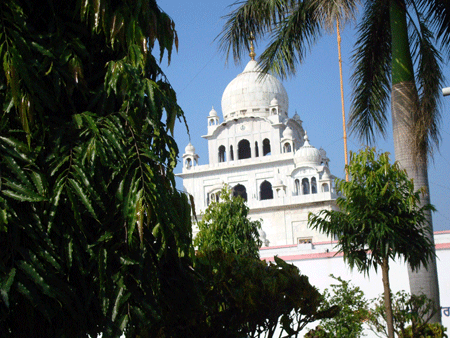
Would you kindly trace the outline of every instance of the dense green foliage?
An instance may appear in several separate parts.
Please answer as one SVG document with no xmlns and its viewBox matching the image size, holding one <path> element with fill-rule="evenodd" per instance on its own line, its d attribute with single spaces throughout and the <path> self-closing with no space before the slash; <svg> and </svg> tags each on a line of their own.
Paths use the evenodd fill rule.
<svg viewBox="0 0 450 338">
<path fill-rule="evenodd" d="M 249 210 L 241 196 L 233 197 L 230 189 L 226 185 L 221 191 L 219 201 L 210 203 L 198 225 L 199 231 L 194 241 L 198 248 L 194 268 L 201 277 L 199 281 L 202 292 L 199 297 L 203 310 L 195 320 L 198 337 L 264 337 L 268 338 L 286 334 L 290 337 L 297 337 L 302 329 L 309 323 L 318 319 L 332 317 L 335 313 L 337 308 L 322 305 L 323 297 L 309 282 L 307 277 L 300 274 L 298 268 L 276 257 L 273 262 L 268 263 L 259 259 L 259 248 L 261 244 L 258 231 L 261 227 L 260 221 L 250 221 L 248 217 Z"/>
<path fill-rule="evenodd" d="M 212 202 L 205 211 L 201 219 L 198 223 L 199 232 L 195 238 L 194 244 L 198 247 L 198 252 L 203 252 L 206 250 L 220 250 L 226 253 L 235 253 L 241 255 L 247 255 L 255 258 L 259 258 L 259 249 L 262 243 L 259 237 L 259 231 L 261 227 L 260 221 L 251 221 L 248 217 L 249 209 L 243 198 L 239 196 L 233 197 L 229 188 L 226 186 L 221 190 L 220 197 L 220 202 Z"/>
<path fill-rule="evenodd" d="M 314 338 L 360 338 L 363 334 L 363 324 L 367 319 L 369 315 L 368 307 L 368 303 L 361 289 L 344 280 L 339 277 L 330 276 L 340 284 L 331 284 L 331 289 L 326 289 L 323 294 L 324 298 L 323 306 L 328 307 L 335 306 L 339 307 L 339 312 L 335 317 L 321 320 L 316 329 L 309 331 L 305 337 Z"/>
<path fill-rule="evenodd" d="M 437 323 L 430 324 L 429 322 L 434 313 L 439 310 L 434 307 L 434 303 L 424 295 L 411 295 L 401 290 L 394 295 L 392 303 L 395 333 L 402 338 L 424 337 L 437 338 L 443 338 L 448 336 L 445 333 L 446 329 L 441 324 Z M 378 335 L 387 336 L 386 327 L 386 315 L 383 298 L 381 296 L 374 302 L 374 306 L 370 310 L 367 323 L 372 331 Z"/>
<path fill-rule="evenodd" d="M 433 245 L 428 235 L 429 228 L 426 223 L 425 210 L 434 210 L 432 205 L 419 206 L 420 195 L 423 190 L 414 191 L 414 186 L 404 170 L 400 170 L 397 162 L 389 164 L 389 153 L 376 154 L 375 149 L 367 148 L 356 153 L 352 153 L 348 169 L 351 178 L 349 182 L 336 178 L 336 189 L 343 195 L 336 200 L 340 211 L 328 210 L 323 210 L 317 214 L 309 214 L 309 227 L 321 231 L 332 237 L 337 236 L 339 252 L 344 252 L 344 259 L 352 268 L 356 267 L 359 271 L 367 273 L 372 267 L 376 270 L 385 260 L 401 258 L 408 262 L 413 268 L 418 268 L 422 264 L 426 265 L 430 257 L 434 254 Z"/>
<path fill-rule="evenodd" d="M 274 262 L 270 263 L 248 256 L 224 252 L 218 250 L 204 252 L 197 257 L 195 268 L 203 277 L 202 287 L 205 292 L 201 297 L 201 301 L 204 311 L 198 318 L 196 328 L 202 327 L 198 337 L 223 337 L 227 338 L 236 337 L 262 337 L 269 338 L 281 336 L 298 337 L 301 330 L 309 323 L 319 319 L 332 317 L 337 312 L 335 307 L 321 307 L 323 298 L 316 288 L 310 284 L 307 277 L 300 274 L 298 268 L 276 257 Z"/>
<path fill-rule="evenodd" d="M 190 336 L 182 333 L 189 318 L 188 304 L 195 305 L 195 297 L 185 290 L 193 289 L 189 256 L 193 252 L 189 204 L 185 195 L 176 191 L 173 172 L 178 151 L 172 135 L 175 120 L 184 116 L 176 101 L 176 96 L 152 53 L 154 45 L 159 46 L 159 59 L 170 56 L 177 37 L 172 20 L 159 8 L 154 0 L 87 0 L 45 1 L 5 0 L 0 2 L 0 57 L 3 66 L 0 75 L 0 239 L 0 332 L 3 337 L 95 337 L 100 333 L 105 337 L 118 337 L 125 328 L 128 336 Z"/>
</svg>

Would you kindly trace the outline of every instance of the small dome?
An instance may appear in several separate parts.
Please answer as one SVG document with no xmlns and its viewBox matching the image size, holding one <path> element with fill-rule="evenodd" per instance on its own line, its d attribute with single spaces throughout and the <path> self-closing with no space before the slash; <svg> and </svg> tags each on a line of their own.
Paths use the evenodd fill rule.
<svg viewBox="0 0 450 338">
<path fill-rule="evenodd" d="M 323 148 L 320 148 L 319 150 L 321 157 L 321 163 L 326 166 L 328 166 L 330 161 L 331 160 L 327 157 L 326 152 Z"/>
<path fill-rule="evenodd" d="M 326 156 L 326 151 L 321 147 L 319 150 L 321 157 L 325 158 Z"/>
<path fill-rule="evenodd" d="M 284 185 L 282 180 L 279 178 L 277 180 L 276 178 L 275 186 L 280 186 Z"/>
<path fill-rule="evenodd" d="M 293 117 L 294 120 L 297 121 L 302 122 L 298 114 L 297 113 L 296 111 Z"/>
<path fill-rule="evenodd" d="M 329 180 L 331 178 L 329 173 L 327 169 L 325 169 L 322 176 L 322 180 Z"/>
<path fill-rule="evenodd" d="M 271 106 L 275 106 L 278 105 L 278 100 L 275 98 L 273 98 L 270 103 Z"/>
<path fill-rule="evenodd" d="M 261 70 L 258 64 L 254 59 L 248 62 L 243 72 L 230 82 L 223 93 L 222 100 L 222 112 L 225 120 L 236 118 L 245 111 L 245 116 L 257 116 L 264 117 L 269 116 L 269 108 L 273 99 L 277 99 L 280 112 L 287 112 L 289 105 L 287 92 L 281 82 L 274 76 L 270 74 L 261 75 Z"/>
<path fill-rule="evenodd" d="M 303 146 L 297 151 L 297 152 L 294 158 L 296 165 L 302 165 L 306 164 L 308 165 L 319 166 L 321 163 L 321 156 L 320 151 L 316 148 L 310 145 L 308 136 L 307 135 L 305 131 L 304 142 Z"/>
<path fill-rule="evenodd" d="M 292 130 L 288 125 L 283 132 L 282 136 L 284 140 L 285 139 L 293 139 L 293 132 Z"/>
<path fill-rule="evenodd" d="M 218 114 L 215 110 L 213 106 L 211 110 L 209 113 L 209 117 L 218 117 Z"/>
<path fill-rule="evenodd" d="M 185 153 L 188 154 L 195 154 L 195 148 L 189 141 L 189 143 L 185 148 Z"/>
</svg>

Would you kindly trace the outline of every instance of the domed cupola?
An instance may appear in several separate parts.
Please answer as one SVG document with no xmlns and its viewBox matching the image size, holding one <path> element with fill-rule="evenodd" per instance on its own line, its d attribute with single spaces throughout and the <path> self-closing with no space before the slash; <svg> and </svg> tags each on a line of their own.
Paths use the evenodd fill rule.
<svg viewBox="0 0 450 338">
<path fill-rule="evenodd" d="M 261 69 L 257 62 L 253 59 L 248 62 L 243 72 L 230 82 L 223 93 L 222 100 L 222 112 L 225 121 L 242 117 L 266 117 L 270 115 L 270 108 L 276 108 L 277 114 L 283 114 L 287 115 L 289 104 L 287 93 L 281 82 L 274 76 L 270 74 L 262 74 Z"/>
<path fill-rule="evenodd" d="M 293 151 L 294 147 L 294 138 L 292 129 L 288 126 L 287 126 L 283 132 L 282 135 L 281 144 L 282 152 L 285 153 L 289 153 Z"/>
<path fill-rule="evenodd" d="M 213 106 L 210 112 L 209 111 L 208 120 L 208 134 L 210 134 L 218 127 L 219 123 L 219 118 L 218 114 L 214 108 Z"/>
<path fill-rule="evenodd" d="M 209 117 L 218 117 L 218 114 L 214 108 L 213 106 L 211 110 L 209 113 Z"/>
<path fill-rule="evenodd" d="M 195 148 L 189 141 L 189 143 L 185 148 L 185 154 L 186 154 L 190 155 L 195 154 Z"/>
<path fill-rule="evenodd" d="M 293 139 L 293 132 L 292 130 L 288 125 L 283 132 L 282 137 L 283 135 L 283 139 Z"/>
<path fill-rule="evenodd" d="M 183 157 L 184 165 L 183 172 L 185 169 L 187 170 L 191 169 L 194 166 L 198 165 L 198 160 L 199 156 L 195 152 L 195 148 L 189 141 L 189 143 L 185 148 L 185 152 L 182 157 Z"/>
<path fill-rule="evenodd" d="M 321 155 L 321 164 L 328 167 L 329 166 L 329 162 L 330 160 L 327 156 L 326 151 L 322 148 L 320 148 L 319 151 Z"/>
<path fill-rule="evenodd" d="M 310 145 L 308 136 L 305 130 L 304 142 L 303 146 L 298 150 L 294 157 L 294 161 L 297 167 L 304 165 L 315 166 L 320 166 L 322 157 L 320 151 L 316 148 Z"/>
</svg>

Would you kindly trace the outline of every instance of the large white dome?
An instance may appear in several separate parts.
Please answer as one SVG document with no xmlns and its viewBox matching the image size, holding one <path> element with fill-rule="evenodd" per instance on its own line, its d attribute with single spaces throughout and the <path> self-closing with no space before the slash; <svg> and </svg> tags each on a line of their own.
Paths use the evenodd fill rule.
<svg viewBox="0 0 450 338">
<path fill-rule="evenodd" d="M 268 116 L 270 112 L 269 108 L 273 99 L 278 100 L 278 112 L 287 114 L 289 105 L 288 97 L 285 89 L 281 82 L 273 75 L 267 74 L 260 78 L 261 73 L 259 65 L 256 61 L 252 60 L 248 62 L 243 72 L 230 82 L 223 93 L 222 100 L 222 113 L 225 120 L 246 116 Z"/>
</svg>

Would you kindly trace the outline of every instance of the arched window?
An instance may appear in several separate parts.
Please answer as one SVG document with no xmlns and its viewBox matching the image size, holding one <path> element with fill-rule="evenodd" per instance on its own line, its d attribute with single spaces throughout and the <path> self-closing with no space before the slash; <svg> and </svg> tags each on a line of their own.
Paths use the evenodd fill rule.
<svg viewBox="0 0 450 338">
<path fill-rule="evenodd" d="M 207 203 L 208 207 L 211 203 L 215 202 L 219 202 L 220 196 L 220 191 L 215 191 L 207 194 Z"/>
<path fill-rule="evenodd" d="M 263 140 L 263 156 L 270 155 L 271 155 L 271 153 L 270 140 L 266 138 L 266 139 Z"/>
<path fill-rule="evenodd" d="M 284 153 L 290 153 L 291 151 L 291 144 L 288 142 L 287 141 L 284 145 L 283 149 Z"/>
<path fill-rule="evenodd" d="M 329 192 L 329 187 L 327 183 L 323 183 L 322 186 L 322 192 Z"/>
<path fill-rule="evenodd" d="M 300 195 L 300 183 L 299 179 L 295 179 L 294 186 L 294 195 Z"/>
<path fill-rule="evenodd" d="M 302 181 L 302 194 L 305 195 L 310 193 L 310 189 L 309 180 L 307 178 L 303 178 Z"/>
<path fill-rule="evenodd" d="M 219 152 L 218 159 L 219 157 L 219 162 L 225 162 L 226 160 L 226 150 L 225 146 L 221 145 L 219 148 Z"/>
<path fill-rule="evenodd" d="M 187 169 L 191 168 L 192 164 L 192 162 L 191 158 L 187 158 L 185 162 L 185 166 Z"/>
<path fill-rule="evenodd" d="M 317 193 L 317 185 L 316 178 L 314 177 L 312 177 L 311 182 L 311 193 L 313 194 Z"/>
<path fill-rule="evenodd" d="M 242 184 L 237 184 L 233 189 L 232 191 L 233 197 L 239 196 L 243 198 L 246 202 L 247 200 L 247 195 L 245 186 L 241 185 Z"/>
<path fill-rule="evenodd" d="M 244 139 L 238 143 L 238 159 L 246 159 L 251 157 L 250 143 L 248 140 Z"/>
<path fill-rule="evenodd" d="M 234 160 L 234 156 L 233 147 L 234 146 L 230 145 L 230 156 L 229 154 L 230 158 L 230 161 L 233 161 Z"/>
<path fill-rule="evenodd" d="M 274 199 L 273 198 L 273 192 L 271 183 L 265 180 L 265 181 L 262 182 L 260 186 L 260 200 Z"/>
<path fill-rule="evenodd" d="M 255 157 L 259 157 L 259 152 L 258 143 L 259 142 L 255 141 Z"/>
<path fill-rule="evenodd" d="M 277 113 L 276 108 L 272 108 L 272 115 L 277 115 Z"/>
</svg>

